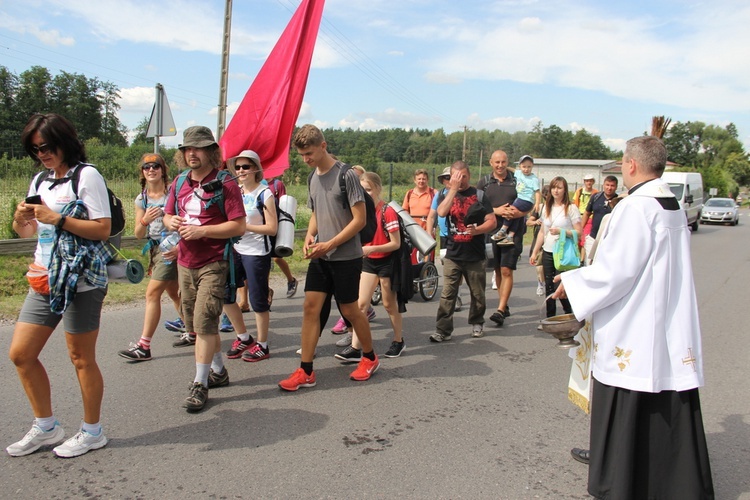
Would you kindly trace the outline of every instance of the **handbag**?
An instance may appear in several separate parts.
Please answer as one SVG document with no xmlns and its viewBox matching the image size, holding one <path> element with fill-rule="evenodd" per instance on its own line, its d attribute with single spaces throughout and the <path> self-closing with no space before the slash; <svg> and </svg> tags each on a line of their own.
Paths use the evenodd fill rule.
<svg viewBox="0 0 750 500">
<path fill-rule="evenodd" d="M 554 266 L 557 271 L 565 271 L 578 268 L 580 265 L 580 254 L 578 244 L 578 236 L 576 231 L 572 230 L 572 238 L 567 238 L 565 230 L 562 230 L 558 239 L 555 244 L 553 255 Z"/>
</svg>

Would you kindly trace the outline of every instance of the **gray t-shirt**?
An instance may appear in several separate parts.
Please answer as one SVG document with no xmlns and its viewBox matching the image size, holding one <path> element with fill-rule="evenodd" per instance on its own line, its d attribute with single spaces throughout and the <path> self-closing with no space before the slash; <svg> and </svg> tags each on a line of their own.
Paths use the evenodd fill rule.
<svg viewBox="0 0 750 500">
<path fill-rule="evenodd" d="M 360 184 L 358 175 L 350 169 L 346 172 L 345 177 L 347 189 L 348 207 L 344 209 L 343 195 L 340 188 L 338 179 L 343 163 L 338 160 L 331 169 L 324 175 L 318 175 L 315 170 L 310 180 L 310 190 L 308 200 L 308 207 L 312 209 L 316 216 L 319 242 L 328 242 L 342 231 L 353 219 L 350 207 L 357 203 L 364 203 L 364 191 Z M 340 245 L 322 259 L 332 261 L 344 261 L 362 258 L 363 254 L 358 232 L 354 237 Z"/>
</svg>

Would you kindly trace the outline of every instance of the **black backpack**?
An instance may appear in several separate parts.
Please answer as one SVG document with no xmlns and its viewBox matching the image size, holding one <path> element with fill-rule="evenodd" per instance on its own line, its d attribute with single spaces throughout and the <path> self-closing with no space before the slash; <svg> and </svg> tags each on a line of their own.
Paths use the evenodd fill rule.
<svg viewBox="0 0 750 500">
<path fill-rule="evenodd" d="M 111 213 L 111 221 L 110 240 L 124 231 L 125 225 L 125 214 L 122 202 L 107 186 L 108 201 Z M 79 163 L 71 175 L 58 179 L 50 179 L 51 171 L 45 176 L 43 172 L 37 176 L 35 183 L 35 188 L 37 193 L 42 183 L 46 180 L 50 180 L 53 186 L 59 184 L 70 181 L 74 195 L 78 198 L 78 186 L 80 175 L 80 171 L 85 167 L 90 167 L 95 168 L 95 166 L 87 163 Z"/>
<path fill-rule="evenodd" d="M 367 192 L 363 190 L 366 213 L 366 222 L 364 226 L 359 233 L 361 245 L 372 242 L 377 229 L 377 215 L 375 205 L 373 200 Z M 351 166 L 347 164 L 342 164 L 338 179 L 344 209 L 350 209 L 347 192 L 345 175 L 348 170 L 351 170 Z M 308 175 L 308 194 L 310 189 L 310 184 L 314 171 Z"/>
<path fill-rule="evenodd" d="M 393 265 L 393 273 L 391 277 L 391 286 L 397 293 L 398 308 L 401 313 L 406 312 L 405 304 L 413 297 L 414 293 L 414 285 L 413 285 L 415 270 L 411 260 L 413 244 L 406 230 L 402 218 L 397 214 L 401 244 L 399 248 L 393 252 L 393 257 L 395 261 Z M 384 204 L 381 213 L 381 227 L 387 238 L 390 240 L 390 235 L 386 228 L 386 224 L 385 213 L 388 205 Z"/>
</svg>

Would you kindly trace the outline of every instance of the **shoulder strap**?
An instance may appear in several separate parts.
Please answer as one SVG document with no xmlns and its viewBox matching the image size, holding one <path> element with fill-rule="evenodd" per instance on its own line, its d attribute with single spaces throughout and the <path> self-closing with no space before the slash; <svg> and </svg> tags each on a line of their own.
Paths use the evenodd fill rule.
<svg viewBox="0 0 750 500">
<path fill-rule="evenodd" d="M 186 170 L 179 174 L 176 181 L 173 195 L 174 201 L 174 207 L 175 215 L 179 215 L 178 202 L 178 197 L 182 187 L 184 184 L 190 171 Z"/>
<path fill-rule="evenodd" d="M 481 203 L 483 199 L 484 195 L 484 191 L 480 189 L 477 189 L 477 201 Z"/>
<path fill-rule="evenodd" d="M 339 184 L 342 195 L 344 208 L 349 208 L 348 196 L 345 176 L 347 171 L 351 169 L 351 166 L 345 163 L 343 163 L 340 171 L 338 181 L 339 179 Z"/>
</svg>

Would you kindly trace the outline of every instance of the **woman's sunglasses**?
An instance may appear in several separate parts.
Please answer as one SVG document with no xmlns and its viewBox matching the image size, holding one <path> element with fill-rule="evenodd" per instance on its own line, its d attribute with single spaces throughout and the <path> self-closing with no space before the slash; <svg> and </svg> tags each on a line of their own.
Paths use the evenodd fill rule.
<svg viewBox="0 0 750 500">
<path fill-rule="evenodd" d="M 55 148 L 45 143 L 44 144 L 38 145 L 32 145 L 31 148 L 32 153 L 37 156 L 41 153 L 42 154 L 47 154 L 55 150 Z"/>
<path fill-rule="evenodd" d="M 251 169 L 256 167 L 256 165 L 252 164 L 247 164 L 237 165 L 234 167 L 238 170 L 251 170 Z"/>
<path fill-rule="evenodd" d="M 152 163 L 146 163 L 141 167 L 143 171 L 152 170 L 157 170 L 161 169 L 161 165 L 160 164 Z"/>
</svg>

